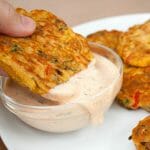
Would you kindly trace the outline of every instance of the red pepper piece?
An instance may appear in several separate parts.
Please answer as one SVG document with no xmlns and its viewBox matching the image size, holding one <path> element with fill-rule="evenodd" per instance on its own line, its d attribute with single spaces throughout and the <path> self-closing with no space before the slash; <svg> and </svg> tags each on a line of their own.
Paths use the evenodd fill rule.
<svg viewBox="0 0 150 150">
<path fill-rule="evenodd" d="M 134 103 L 132 106 L 134 108 L 138 108 L 139 106 L 138 105 L 139 103 L 140 91 L 136 91 L 133 95 Z"/>
<path fill-rule="evenodd" d="M 130 63 L 133 53 L 132 53 L 128 55 L 125 61 L 127 64 L 131 64 Z"/>
<path fill-rule="evenodd" d="M 46 66 L 45 71 L 46 75 L 50 75 L 50 74 L 52 70 L 52 69 L 51 65 L 47 65 L 47 68 Z"/>
</svg>

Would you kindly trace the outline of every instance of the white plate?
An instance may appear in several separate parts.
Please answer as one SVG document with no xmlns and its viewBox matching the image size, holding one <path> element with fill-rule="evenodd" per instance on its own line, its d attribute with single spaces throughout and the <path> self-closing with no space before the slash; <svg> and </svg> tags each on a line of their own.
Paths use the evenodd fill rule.
<svg viewBox="0 0 150 150">
<path fill-rule="evenodd" d="M 0 104 L 0 134 L 2 138 L 7 146 L 9 150 L 69 150 L 127 150 L 135 150 L 134 146 L 132 142 L 127 139 L 130 135 L 133 127 L 137 124 L 139 120 L 148 115 L 149 113 L 142 110 L 134 111 L 130 111 L 122 108 L 114 103 L 110 110 L 106 113 L 105 117 L 104 122 L 101 126 L 94 127 L 88 126 L 88 127 L 75 132 L 68 133 L 62 134 L 53 134 L 40 131 L 32 128 L 22 122 L 15 116 L 9 112 Z M 121 16 L 108 18 L 94 21 L 74 27 L 74 31 L 82 34 L 85 36 L 90 33 L 98 30 L 105 29 L 112 29 L 125 30 L 129 27 L 135 24 L 144 22 L 145 20 L 150 19 L 150 13 L 145 14 L 140 14 Z"/>
</svg>

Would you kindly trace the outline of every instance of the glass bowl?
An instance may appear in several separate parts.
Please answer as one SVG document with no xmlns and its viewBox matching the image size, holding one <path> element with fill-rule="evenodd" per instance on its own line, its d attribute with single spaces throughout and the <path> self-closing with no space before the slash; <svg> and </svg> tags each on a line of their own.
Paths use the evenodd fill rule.
<svg viewBox="0 0 150 150">
<path fill-rule="evenodd" d="M 109 85 L 105 90 L 99 91 L 98 95 L 93 96 L 91 100 L 87 102 L 91 105 L 96 106 L 94 109 L 95 114 L 94 115 L 96 116 L 91 116 L 91 115 L 85 107 L 79 103 L 68 103 L 60 105 L 46 106 L 34 106 L 22 104 L 7 95 L 4 91 L 4 86 L 8 79 L 9 78 L 1 77 L 0 82 L 0 96 L 3 103 L 6 108 L 17 116 L 23 121 L 29 125 L 33 127 L 44 131 L 61 133 L 59 132 L 65 132 L 77 130 L 84 127 L 92 122 L 94 122 L 92 118 L 98 118 L 99 122 L 102 122 L 102 119 L 105 112 L 109 109 L 121 87 L 122 81 L 123 67 L 122 62 L 119 56 L 112 50 L 104 46 L 97 44 L 93 43 L 89 43 L 90 47 L 92 51 L 99 54 L 112 62 L 118 68 L 119 74 L 115 78 Z M 104 101 L 108 101 L 105 104 Z"/>
</svg>

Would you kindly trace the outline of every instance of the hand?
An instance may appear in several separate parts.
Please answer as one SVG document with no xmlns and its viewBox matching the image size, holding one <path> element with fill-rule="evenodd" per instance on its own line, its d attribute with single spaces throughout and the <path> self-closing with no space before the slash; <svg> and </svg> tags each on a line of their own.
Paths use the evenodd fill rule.
<svg viewBox="0 0 150 150">
<path fill-rule="evenodd" d="M 23 37 L 31 35 L 34 32 L 35 28 L 35 23 L 31 18 L 21 15 L 17 14 L 15 10 L 8 2 L 4 0 L 0 0 L 0 33 L 5 34 L 10 36 L 19 37 Z M 0 68 L 0 75 L 5 75 L 5 74 Z"/>
<path fill-rule="evenodd" d="M 4 34 L 11 35 L 9 36 L 22 37 L 27 36 L 33 33 L 35 28 L 35 23 L 31 18 L 17 14 L 15 10 L 8 2 L 4 0 L 0 0 L 0 32 Z"/>
</svg>

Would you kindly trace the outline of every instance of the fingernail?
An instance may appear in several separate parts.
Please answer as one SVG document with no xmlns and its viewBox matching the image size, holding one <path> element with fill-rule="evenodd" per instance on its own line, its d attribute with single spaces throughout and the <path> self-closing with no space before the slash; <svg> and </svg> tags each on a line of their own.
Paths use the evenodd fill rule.
<svg viewBox="0 0 150 150">
<path fill-rule="evenodd" d="M 21 21 L 24 27 L 28 29 L 33 30 L 35 29 L 35 22 L 30 18 L 25 16 L 21 16 Z"/>
</svg>

